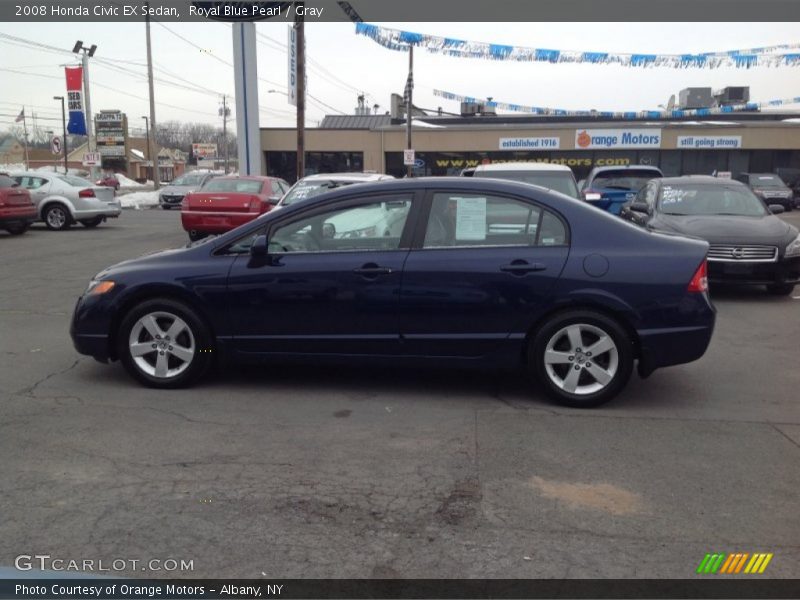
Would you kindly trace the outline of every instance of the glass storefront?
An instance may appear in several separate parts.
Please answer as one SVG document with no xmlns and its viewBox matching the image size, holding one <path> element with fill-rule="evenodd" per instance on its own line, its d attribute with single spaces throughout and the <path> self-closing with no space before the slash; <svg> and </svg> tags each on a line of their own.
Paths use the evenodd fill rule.
<svg viewBox="0 0 800 600">
<path fill-rule="evenodd" d="M 305 175 L 310 175 L 318 173 L 359 172 L 363 171 L 363 152 L 306 152 Z M 268 175 L 282 178 L 291 183 L 297 181 L 297 153 L 292 151 L 265 151 Z"/>
</svg>

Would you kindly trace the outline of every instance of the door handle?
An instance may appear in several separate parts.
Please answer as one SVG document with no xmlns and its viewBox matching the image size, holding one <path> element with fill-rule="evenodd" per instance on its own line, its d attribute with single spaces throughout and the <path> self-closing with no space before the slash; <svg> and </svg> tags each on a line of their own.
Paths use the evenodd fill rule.
<svg viewBox="0 0 800 600">
<path fill-rule="evenodd" d="M 376 277 L 379 275 L 387 275 L 393 272 L 391 268 L 386 267 L 382 267 L 378 265 L 370 263 L 371 264 L 366 264 L 359 268 L 353 270 L 354 273 L 366 277 Z"/>
<path fill-rule="evenodd" d="M 523 259 L 513 260 L 511 264 L 500 267 L 500 271 L 523 277 L 526 273 L 546 270 L 546 265 L 542 263 L 529 263 Z"/>
</svg>

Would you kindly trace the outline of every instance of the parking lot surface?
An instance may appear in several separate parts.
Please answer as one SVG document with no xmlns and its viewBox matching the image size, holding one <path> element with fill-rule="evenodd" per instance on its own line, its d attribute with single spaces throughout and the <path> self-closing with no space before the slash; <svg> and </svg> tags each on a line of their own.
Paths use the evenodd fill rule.
<svg viewBox="0 0 800 600">
<path fill-rule="evenodd" d="M 66 559 L 193 560 L 193 570 L 164 573 L 127 568 L 119 574 L 188 577 L 597 577 L 690 578 L 707 552 L 771 552 L 768 577 L 793 577 L 800 571 L 800 367 L 800 285 L 792 297 L 775 298 L 758 289 L 714 290 L 718 326 L 707 354 L 695 363 L 658 371 L 645 381 L 635 376 L 622 395 L 603 408 L 585 411 L 555 407 L 520 374 L 270 365 L 222 373 L 192 389 L 172 391 L 147 390 L 130 379 L 119 364 L 103 365 L 74 352 L 67 332 L 73 304 L 92 276 L 107 265 L 148 252 L 186 243 L 177 211 L 130 211 L 92 231 L 79 227 L 57 234 L 38 225 L 21 237 L 0 234 L 3 257 L 0 270 L 0 567 L 13 565 L 16 555 L 38 553 Z M 800 212 L 784 216 L 800 226 Z"/>
</svg>

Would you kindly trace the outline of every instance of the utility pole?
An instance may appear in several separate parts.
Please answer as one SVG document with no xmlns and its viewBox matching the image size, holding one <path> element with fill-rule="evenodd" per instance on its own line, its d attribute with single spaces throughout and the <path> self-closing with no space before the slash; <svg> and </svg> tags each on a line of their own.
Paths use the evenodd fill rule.
<svg viewBox="0 0 800 600">
<path fill-rule="evenodd" d="M 146 14 L 145 18 L 146 32 L 147 67 L 148 75 L 149 97 L 150 115 L 149 122 L 150 132 L 149 151 L 151 155 L 153 163 L 153 175 L 154 189 L 158 190 L 160 185 L 158 153 L 153 151 L 153 145 L 155 145 L 156 135 L 155 105 L 154 98 L 153 68 L 152 63 L 151 36 L 150 31 L 149 2 L 145 2 Z"/>
<path fill-rule="evenodd" d="M 93 123 L 91 107 L 89 77 L 89 58 L 94 56 L 98 45 L 93 44 L 88 48 L 84 46 L 82 41 L 78 40 L 73 48 L 72 52 L 76 54 L 82 51 L 82 62 L 84 98 L 86 112 L 85 119 L 87 139 L 87 148 L 89 152 L 96 151 L 96 142 L 93 146 L 92 134 L 93 130 Z M 97 176 L 97 170 L 95 166 L 90 167 L 91 180 L 95 180 Z"/>
<path fill-rule="evenodd" d="M 69 173 L 68 172 L 68 150 L 67 131 L 65 113 L 65 100 L 64 96 L 54 96 L 53 99 L 61 101 L 62 118 L 63 134 L 63 148 L 64 162 L 65 174 Z"/>
<path fill-rule="evenodd" d="M 295 27 L 297 34 L 296 40 L 297 46 L 297 103 L 296 107 L 297 123 L 297 180 L 304 178 L 305 170 L 304 133 L 306 92 L 305 87 L 305 48 L 304 29 L 303 2 L 298 2 L 299 10 L 295 10 Z"/>
<path fill-rule="evenodd" d="M 223 136 L 224 158 L 224 173 L 227 175 L 229 171 L 229 155 L 227 135 L 227 119 L 230 114 L 230 110 L 227 106 L 226 95 L 223 95 L 223 104 L 218 113 L 223 117 Z"/>
<path fill-rule="evenodd" d="M 148 161 L 152 161 L 152 149 L 150 145 L 150 139 L 149 122 L 147 116 L 140 117 L 145 120 L 146 125 L 145 127 L 146 137 L 147 159 Z M 145 179 L 146 181 L 146 176 Z"/>
<path fill-rule="evenodd" d="M 406 149 L 413 149 L 412 142 L 412 118 L 413 96 L 413 45 L 409 45 L 409 73 L 405 88 L 406 104 Z M 413 175 L 413 165 L 407 165 L 407 177 L 411 178 Z"/>
</svg>

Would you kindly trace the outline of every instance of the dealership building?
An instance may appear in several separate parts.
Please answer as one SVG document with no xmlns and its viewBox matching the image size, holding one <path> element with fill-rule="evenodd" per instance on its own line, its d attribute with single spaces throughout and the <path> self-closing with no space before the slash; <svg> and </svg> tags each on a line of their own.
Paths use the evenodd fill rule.
<svg viewBox="0 0 800 600">
<path fill-rule="evenodd" d="M 771 172 L 780 167 L 800 167 L 800 112 L 746 112 L 681 119 L 647 120 L 610 120 L 601 118 L 486 114 L 469 116 L 427 115 L 414 109 L 412 144 L 415 152 L 414 176 L 458 175 L 464 168 L 493 162 L 526 161 L 548 162 L 566 165 L 572 168 L 577 179 L 583 179 L 594 166 L 643 164 L 657 166 L 668 176 L 722 172 Z M 369 170 L 401 177 L 407 172 L 402 159 L 406 144 L 405 116 L 360 114 L 326 116 L 319 127 L 305 129 L 306 173 Z M 296 130 L 292 128 L 262 128 L 261 133 L 264 173 L 296 181 Z"/>
</svg>

